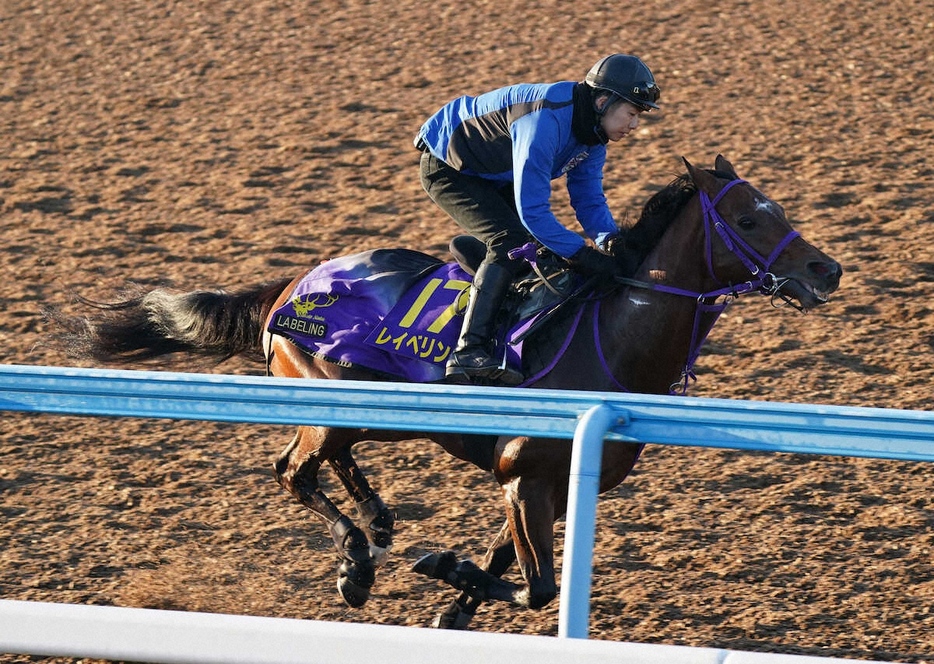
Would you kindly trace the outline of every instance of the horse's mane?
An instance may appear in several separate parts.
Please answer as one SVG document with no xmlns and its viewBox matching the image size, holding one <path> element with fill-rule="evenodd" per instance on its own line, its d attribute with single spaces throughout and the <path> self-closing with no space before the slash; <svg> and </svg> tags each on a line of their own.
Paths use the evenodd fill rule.
<svg viewBox="0 0 934 664">
<path fill-rule="evenodd" d="M 687 173 L 677 177 L 650 198 L 644 206 L 638 221 L 627 232 L 627 249 L 636 259 L 637 264 L 641 263 L 658 243 L 680 211 L 697 192 L 697 187 Z M 709 173 L 719 178 L 730 180 L 733 176 L 724 172 L 707 169 Z"/>
</svg>

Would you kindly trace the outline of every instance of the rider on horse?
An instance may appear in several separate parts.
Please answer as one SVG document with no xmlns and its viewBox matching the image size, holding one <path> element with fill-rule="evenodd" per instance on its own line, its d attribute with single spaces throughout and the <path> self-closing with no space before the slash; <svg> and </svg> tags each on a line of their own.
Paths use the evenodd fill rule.
<svg viewBox="0 0 934 664">
<path fill-rule="evenodd" d="M 425 122 L 414 141 L 421 153 L 420 181 L 431 199 L 453 218 L 457 224 L 486 244 L 486 255 L 473 281 L 458 343 L 448 362 L 445 375 L 452 381 L 495 380 L 508 384 L 521 384 L 523 375 L 490 356 L 488 348 L 497 316 L 514 278 L 527 268 L 523 260 L 510 258 L 509 252 L 533 239 L 586 275 L 604 279 L 629 275 L 625 260 L 620 260 L 624 243 L 606 201 L 602 186 L 607 142 L 620 140 L 636 128 L 641 113 L 658 107 L 659 89 L 649 68 L 636 56 L 613 53 L 594 64 L 583 82 L 566 81 L 548 84 L 519 84 L 498 89 L 476 97 L 462 96 L 446 104 Z M 604 252 L 588 245 L 580 235 L 564 227 L 550 210 L 551 180 L 566 174 L 570 203 L 583 230 Z"/>
</svg>

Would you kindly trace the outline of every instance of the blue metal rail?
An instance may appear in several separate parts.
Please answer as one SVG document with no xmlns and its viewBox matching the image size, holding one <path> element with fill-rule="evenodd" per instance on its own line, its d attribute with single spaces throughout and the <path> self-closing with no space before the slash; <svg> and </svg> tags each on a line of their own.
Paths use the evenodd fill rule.
<svg viewBox="0 0 934 664">
<path fill-rule="evenodd" d="M 315 381 L 261 377 L 12 365 L 0 365 L 0 410 L 94 416 L 120 416 L 294 425 L 309 424 L 416 431 L 545 436 L 574 441 L 559 624 L 559 636 L 582 638 L 587 637 L 594 524 L 603 441 L 636 441 L 662 444 L 923 461 L 934 461 L 934 412 L 593 392 L 321 380 Z"/>
</svg>

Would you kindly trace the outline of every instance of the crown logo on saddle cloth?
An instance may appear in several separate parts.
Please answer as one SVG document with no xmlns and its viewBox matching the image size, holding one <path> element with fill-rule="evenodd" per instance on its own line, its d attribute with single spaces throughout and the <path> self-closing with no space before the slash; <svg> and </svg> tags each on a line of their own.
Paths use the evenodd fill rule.
<svg viewBox="0 0 934 664">
<path fill-rule="evenodd" d="M 443 263 L 432 257 L 407 250 L 374 250 L 383 254 L 374 260 L 373 251 L 330 260 L 310 272 L 299 282 L 287 303 L 278 309 L 270 319 L 269 331 L 286 337 L 314 356 L 345 366 L 358 366 L 414 382 L 443 381 L 445 364 L 457 341 L 472 278 L 458 263 Z M 512 366 L 521 367 L 522 335 L 536 314 L 552 305 L 560 297 L 528 280 L 516 286 L 519 296 L 509 298 L 511 305 L 520 310 L 505 317 L 504 328 L 497 336 L 499 340 L 520 340 L 513 343 L 500 343 L 499 351 Z"/>
</svg>

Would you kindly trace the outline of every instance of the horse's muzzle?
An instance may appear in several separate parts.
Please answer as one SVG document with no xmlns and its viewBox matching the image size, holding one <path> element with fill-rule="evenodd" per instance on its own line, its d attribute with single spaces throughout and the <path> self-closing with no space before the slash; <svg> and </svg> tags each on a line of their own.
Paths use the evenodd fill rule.
<svg viewBox="0 0 934 664">
<path fill-rule="evenodd" d="M 789 298 L 798 301 L 801 311 L 807 311 L 828 302 L 831 294 L 838 289 L 843 270 L 838 262 L 831 260 L 825 261 L 813 261 L 807 264 L 807 274 L 804 278 L 794 277 L 789 277 L 782 279 L 778 290 L 784 300 Z"/>
</svg>

